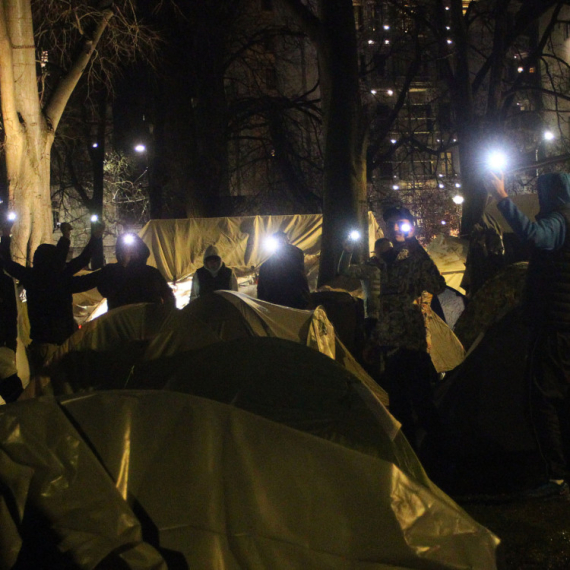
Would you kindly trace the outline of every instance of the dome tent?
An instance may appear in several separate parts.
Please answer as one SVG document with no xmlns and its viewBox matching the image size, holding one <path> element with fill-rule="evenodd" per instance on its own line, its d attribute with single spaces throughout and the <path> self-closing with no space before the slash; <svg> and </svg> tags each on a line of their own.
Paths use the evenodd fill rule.
<svg viewBox="0 0 570 570">
<path fill-rule="evenodd" d="M 469 517 L 446 496 L 411 479 L 390 462 L 363 454 L 229 406 L 191 395 L 167 391 L 104 391 L 57 400 L 41 398 L 0 408 L 0 479 L 4 487 L 3 497 L 13 508 L 0 509 L 0 521 L 5 547 L 0 552 L 0 565 L 10 567 L 23 560 L 29 567 L 128 568 L 133 570 L 177 568 L 262 569 L 290 570 L 311 568 L 392 570 L 432 568 L 438 570 L 460 568 L 495 569 L 496 538 Z"/>
</svg>

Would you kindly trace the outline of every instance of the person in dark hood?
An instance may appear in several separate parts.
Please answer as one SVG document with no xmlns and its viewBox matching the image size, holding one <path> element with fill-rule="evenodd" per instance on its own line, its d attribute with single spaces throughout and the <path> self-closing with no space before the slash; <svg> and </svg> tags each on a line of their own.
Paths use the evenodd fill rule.
<svg viewBox="0 0 570 570">
<path fill-rule="evenodd" d="M 258 299 L 297 309 L 306 309 L 309 303 L 309 288 L 304 265 L 304 255 L 302 250 L 290 244 L 287 236 L 284 232 L 280 231 L 272 235 L 276 248 L 275 253 L 260 266 L 257 293 Z"/>
<path fill-rule="evenodd" d="M 224 264 L 215 246 L 211 245 L 206 248 L 203 259 L 204 265 L 197 270 L 193 278 L 190 298 L 190 302 L 202 295 L 219 290 L 238 290 L 237 280 L 233 271 Z"/>
<path fill-rule="evenodd" d="M 517 236 L 531 247 L 532 252 L 529 264 L 523 307 L 531 329 L 531 339 L 528 351 L 526 375 L 530 385 L 530 417 L 545 466 L 544 480 L 539 486 L 525 493 L 529 498 L 545 498 L 570 495 L 569 487 L 566 481 L 567 469 L 562 428 L 568 410 L 570 389 L 570 173 L 550 173 L 538 177 L 537 187 L 540 209 L 535 222 L 528 219 L 507 196 L 503 175 L 491 174 L 489 182 L 490 189 L 498 201 L 498 208 Z"/>
<path fill-rule="evenodd" d="M 107 298 L 108 308 L 111 310 L 125 305 L 137 303 L 164 303 L 175 307 L 175 300 L 173 292 L 160 272 L 155 268 L 146 264 L 151 252 L 142 239 L 134 234 L 127 233 L 120 236 L 116 244 L 116 253 L 117 263 L 106 265 L 98 275 L 93 275 L 94 280 L 101 295 Z"/>
<path fill-rule="evenodd" d="M 6 271 L 20 282 L 26 291 L 31 343 L 28 347 L 28 353 L 33 374 L 38 371 L 49 356 L 78 328 L 73 317 L 72 297 L 73 293 L 85 291 L 93 287 L 88 276 L 75 276 L 76 273 L 88 265 L 94 251 L 102 248 L 102 236 L 105 225 L 99 224 L 93 228 L 91 239 L 80 255 L 66 263 L 66 259 L 70 245 L 70 235 L 72 228 L 70 224 L 65 223 L 61 225 L 62 236 L 57 245 L 43 244 L 37 247 L 33 257 L 33 267 L 25 267 L 13 261 L 10 256 L 10 227 L 4 227 L 0 251 Z"/>
</svg>

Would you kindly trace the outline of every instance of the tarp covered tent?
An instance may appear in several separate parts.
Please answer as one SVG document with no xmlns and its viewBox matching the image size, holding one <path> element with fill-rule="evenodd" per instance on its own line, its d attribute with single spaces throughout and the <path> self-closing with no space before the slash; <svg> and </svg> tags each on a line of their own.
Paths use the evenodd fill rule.
<svg viewBox="0 0 570 570">
<path fill-rule="evenodd" d="M 528 329 L 524 324 L 520 309 L 513 309 L 489 327 L 460 367 L 446 376 L 442 383 L 436 386 L 435 397 L 437 406 L 449 437 L 448 446 L 456 471 L 456 492 L 505 492 L 533 484 L 528 478 L 533 475 L 531 466 L 543 464 L 536 455 L 536 447 L 528 419 L 528 387 L 525 380 L 525 351 L 528 344 Z"/>
<path fill-rule="evenodd" d="M 34 380 L 26 390 L 27 396 L 35 396 L 45 392 L 58 394 L 71 393 L 82 387 L 79 382 L 91 387 L 102 387 L 99 382 L 105 382 L 106 388 L 119 387 L 124 383 L 132 366 L 139 362 L 145 362 L 188 350 L 197 349 L 214 342 L 259 336 L 275 337 L 294 341 L 312 347 L 337 361 L 356 376 L 383 404 L 388 402 L 388 396 L 370 377 L 352 356 L 336 336 L 334 329 L 322 308 L 318 307 L 313 311 L 301 311 L 253 299 L 244 294 L 228 291 L 219 291 L 207 296 L 201 297 L 181 310 L 171 310 L 159 305 L 146 304 L 126 306 L 115 310 L 87 323 L 63 344 L 52 359 L 53 366 L 66 355 L 75 354 L 66 358 L 67 366 L 73 366 L 74 372 L 50 387 L 45 378 Z M 75 387 L 67 383 L 74 382 Z"/>
<path fill-rule="evenodd" d="M 177 568 L 258 569 L 365 569 L 390 570 L 417 569 L 450 570 L 460 568 L 493 570 L 497 538 L 470 518 L 445 495 L 409 478 L 391 462 L 351 450 L 227 405 L 189 395 L 166 392 L 101 392 L 62 400 L 38 399 L 0 408 L 0 480 L 3 485 L 0 513 L 0 566 L 7 568 L 26 561 L 29 567 L 128 568 L 133 570 Z"/>
</svg>

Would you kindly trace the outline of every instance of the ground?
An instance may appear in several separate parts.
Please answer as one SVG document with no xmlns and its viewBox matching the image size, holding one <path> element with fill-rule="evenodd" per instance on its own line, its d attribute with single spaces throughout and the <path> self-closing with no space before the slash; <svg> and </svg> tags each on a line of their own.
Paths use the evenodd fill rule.
<svg viewBox="0 0 570 570">
<path fill-rule="evenodd" d="M 473 518 L 496 534 L 502 542 L 498 552 L 498 570 L 570 570 L 570 500 L 530 501 L 514 501 L 501 502 L 499 497 L 485 501 L 478 499 L 458 499 L 459 503 Z"/>
</svg>

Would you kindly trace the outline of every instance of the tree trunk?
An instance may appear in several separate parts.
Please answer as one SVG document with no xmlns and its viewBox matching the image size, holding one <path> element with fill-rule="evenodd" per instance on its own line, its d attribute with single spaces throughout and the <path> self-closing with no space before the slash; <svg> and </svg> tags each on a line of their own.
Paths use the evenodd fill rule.
<svg viewBox="0 0 570 570">
<path fill-rule="evenodd" d="M 44 242 L 52 242 L 53 225 L 50 188 L 50 153 L 55 131 L 68 100 L 92 55 L 102 34 L 113 14 L 109 9 L 101 12 L 101 20 L 90 38 L 86 39 L 68 73 L 64 75 L 54 90 L 44 111 L 40 108 L 36 71 L 36 56 L 30 0 L 0 0 L 0 96 L 4 129 L 4 149 L 6 164 L 9 204 L 18 216 L 12 241 L 14 260 L 30 263 L 37 246 Z"/>
<path fill-rule="evenodd" d="M 323 230 L 318 285 L 323 285 L 335 276 L 342 243 L 352 229 L 361 231 L 364 257 L 368 256 L 368 231 L 366 211 L 366 162 L 362 124 L 362 112 L 359 87 L 356 33 L 352 0 L 320 0 L 319 7 L 321 28 L 320 40 L 317 45 L 323 105 L 325 142 L 323 203 Z"/>
</svg>

